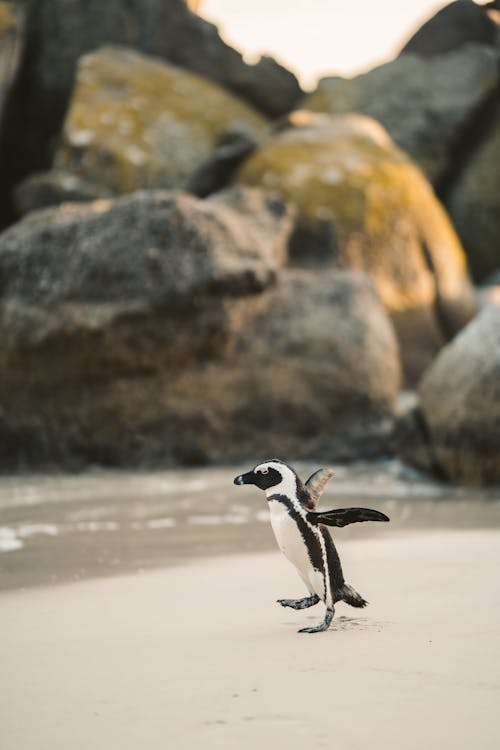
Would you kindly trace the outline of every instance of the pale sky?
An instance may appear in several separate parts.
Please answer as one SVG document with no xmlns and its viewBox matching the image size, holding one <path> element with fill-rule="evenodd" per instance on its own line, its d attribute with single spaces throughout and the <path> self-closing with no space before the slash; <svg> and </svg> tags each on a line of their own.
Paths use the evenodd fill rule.
<svg viewBox="0 0 500 750">
<path fill-rule="evenodd" d="M 217 24 L 225 40 L 238 48 L 250 63 L 263 53 L 271 54 L 296 73 L 305 86 L 312 87 L 317 78 L 327 74 L 352 75 L 366 70 L 393 57 L 412 32 L 437 10 L 447 4 L 446 0 L 202 0 L 200 14 Z"/>
</svg>

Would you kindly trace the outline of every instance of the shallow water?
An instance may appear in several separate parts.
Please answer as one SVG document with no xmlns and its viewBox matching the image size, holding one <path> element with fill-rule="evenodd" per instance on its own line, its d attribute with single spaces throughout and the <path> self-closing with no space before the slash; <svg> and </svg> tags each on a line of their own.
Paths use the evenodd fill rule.
<svg viewBox="0 0 500 750">
<path fill-rule="evenodd" d="M 152 568 L 187 562 L 202 556 L 275 549 L 275 542 L 269 525 L 265 496 L 254 487 L 235 487 L 231 479 L 247 466 L 138 473 L 98 471 L 77 475 L 25 476 L 0 478 L 0 589 L 12 589 L 113 574 L 126 571 L 139 572 Z M 321 506 L 344 507 L 361 505 L 377 508 L 391 516 L 391 524 L 359 524 L 335 530 L 335 537 L 340 546 L 343 539 L 364 538 L 420 529 L 500 528 L 500 491 L 452 487 L 434 481 L 402 466 L 398 461 L 333 467 L 337 475 L 324 492 Z M 299 468 L 302 476 L 307 477 L 317 466 L 302 464 Z"/>
</svg>

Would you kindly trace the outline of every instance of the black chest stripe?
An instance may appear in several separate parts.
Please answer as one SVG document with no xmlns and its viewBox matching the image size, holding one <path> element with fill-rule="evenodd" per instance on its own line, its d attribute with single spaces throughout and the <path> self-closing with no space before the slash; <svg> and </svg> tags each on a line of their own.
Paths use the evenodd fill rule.
<svg viewBox="0 0 500 750">
<path fill-rule="evenodd" d="M 310 561 L 314 569 L 324 573 L 324 565 L 321 544 L 315 532 L 304 518 L 295 508 L 291 500 L 286 495 L 277 494 L 272 496 L 268 499 L 279 502 L 285 506 L 289 515 L 296 524 L 307 548 Z"/>
<path fill-rule="evenodd" d="M 328 569 L 330 580 L 330 587 L 334 601 L 337 601 L 335 594 L 345 583 L 340 560 L 335 545 L 327 528 L 320 526 L 320 532 L 323 538 L 325 546 L 327 558 Z"/>
</svg>

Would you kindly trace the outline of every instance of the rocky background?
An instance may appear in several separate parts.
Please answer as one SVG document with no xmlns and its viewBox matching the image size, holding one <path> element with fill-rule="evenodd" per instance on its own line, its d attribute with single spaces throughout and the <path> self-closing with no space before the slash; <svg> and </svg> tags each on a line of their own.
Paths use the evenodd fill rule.
<svg viewBox="0 0 500 750">
<path fill-rule="evenodd" d="M 223 42 L 216 29 L 181 0 L 29 0 L 0 4 L 0 465 L 4 470 L 105 465 L 125 466 L 190 465 L 277 456 L 332 461 L 398 454 L 409 463 L 460 483 L 500 483 L 500 305 L 500 198 L 500 39 L 497 2 L 482 7 L 469 0 L 454 1 L 423 26 L 393 60 L 355 79 L 326 78 L 307 96 L 292 73 L 267 56 L 252 66 Z"/>
</svg>

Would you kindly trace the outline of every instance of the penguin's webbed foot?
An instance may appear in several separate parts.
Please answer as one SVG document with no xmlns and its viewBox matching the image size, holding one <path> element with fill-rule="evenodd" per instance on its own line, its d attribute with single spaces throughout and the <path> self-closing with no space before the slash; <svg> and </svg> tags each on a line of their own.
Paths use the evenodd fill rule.
<svg viewBox="0 0 500 750">
<path fill-rule="evenodd" d="M 308 608 L 317 604 L 320 600 L 319 596 L 315 594 L 301 599 L 282 599 L 276 600 L 280 605 L 284 607 L 289 607 L 298 610 Z"/>
<path fill-rule="evenodd" d="M 332 609 L 327 609 L 326 612 L 324 621 L 318 626 L 302 628 L 297 632 L 301 633 L 315 633 L 322 632 L 328 630 L 333 618 L 334 610 Z"/>
</svg>

